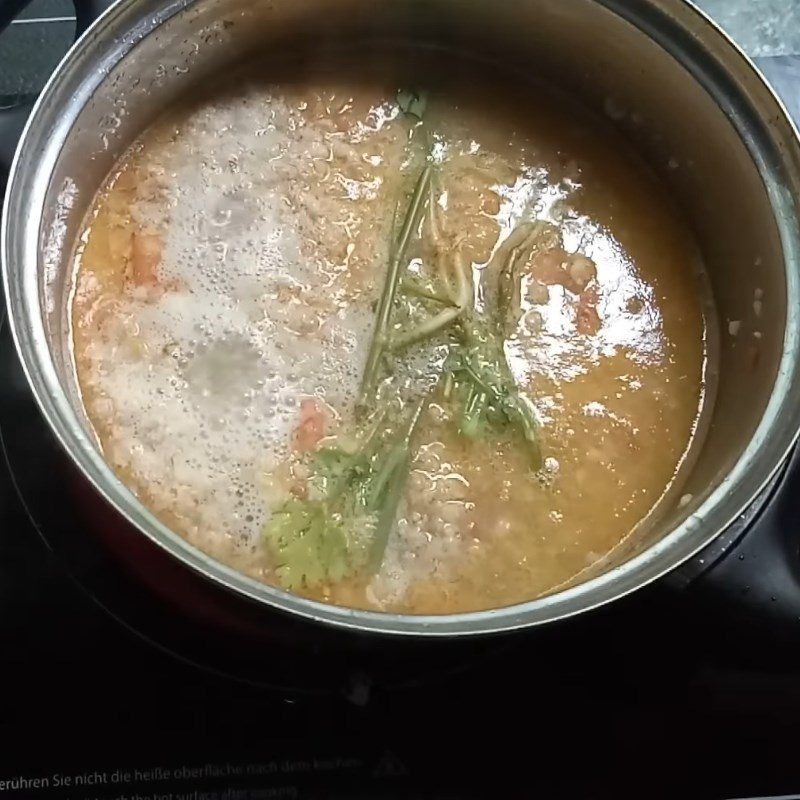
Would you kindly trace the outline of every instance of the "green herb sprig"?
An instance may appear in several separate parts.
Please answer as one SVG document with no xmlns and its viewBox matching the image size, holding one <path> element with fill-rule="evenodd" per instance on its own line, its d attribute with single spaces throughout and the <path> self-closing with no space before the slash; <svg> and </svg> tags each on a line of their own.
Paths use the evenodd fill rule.
<svg viewBox="0 0 800 800">
<path fill-rule="evenodd" d="M 441 232 L 434 195 L 435 170 L 430 151 L 430 136 L 423 121 L 428 100 L 423 93 L 401 90 L 396 103 L 411 125 L 410 143 L 425 142 L 424 165 L 416 178 L 395 239 L 399 205 L 395 208 L 388 268 L 376 311 L 376 318 L 356 409 L 359 431 L 342 439 L 356 444 L 321 447 L 310 459 L 307 496 L 287 499 L 269 518 L 263 535 L 272 553 L 277 578 L 286 589 L 307 589 L 380 569 L 389 537 L 397 517 L 414 453 L 412 440 L 429 397 L 409 403 L 392 384 L 393 362 L 407 350 L 440 335 L 448 337 L 448 350 L 439 384 L 442 398 L 450 405 L 461 435 L 471 438 L 517 434 L 529 449 L 532 469 L 541 465 L 538 426 L 534 412 L 520 394 L 505 354 L 504 341 L 520 306 L 518 266 L 553 233 L 552 227 L 539 222 L 523 222 L 501 243 L 484 272 L 495 280 L 486 298 L 478 309 L 472 267 L 463 256 L 461 239 L 447 244 Z M 407 273 L 408 251 L 426 221 L 434 273 L 426 279 Z M 399 295 L 435 309 L 421 322 L 405 328 L 395 321 Z"/>
</svg>

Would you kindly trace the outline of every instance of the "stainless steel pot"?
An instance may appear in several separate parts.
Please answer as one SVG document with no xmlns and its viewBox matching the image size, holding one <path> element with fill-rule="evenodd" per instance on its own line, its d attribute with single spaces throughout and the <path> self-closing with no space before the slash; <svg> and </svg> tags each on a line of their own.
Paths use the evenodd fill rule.
<svg viewBox="0 0 800 800">
<path fill-rule="evenodd" d="M 224 0 L 119 0 L 77 42 L 44 89 L 25 129 L 8 180 L 0 248 L 10 324 L 28 380 L 45 417 L 73 461 L 104 497 L 148 538 L 203 577 L 262 604 L 335 626 L 385 633 L 433 635 L 474 634 L 536 625 L 582 612 L 631 592 L 679 565 L 718 536 L 751 502 L 784 462 L 800 428 L 800 370 L 798 344 L 800 230 L 796 203 L 800 193 L 800 143 L 783 107 L 746 57 L 704 15 L 682 0 L 495 0 L 491 3 L 452 0 Z M 717 354 L 708 376 L 718 389 L 707 435 L 687 481 L 657 525 L 633 537 L 592 577 L 553 595 L 508 608 L 447 616 L 408 616 L 348 610 L 306 600 L 256 582 L 207 557 L 157 520 L 119 481 L 103 460 L 83 410 L 74 373 L 66 313 L 70 254 L 82 217 L 98 186 L 122 151 L 170 101 L 251 53 L 288 47 L 300 39 L 327 43 L 390 39 L 469 51 L 560 84 L 620 126 L 670 186 L 693 225 L 704 255 L 720 321 L 713 342 Z"/>
</svg>

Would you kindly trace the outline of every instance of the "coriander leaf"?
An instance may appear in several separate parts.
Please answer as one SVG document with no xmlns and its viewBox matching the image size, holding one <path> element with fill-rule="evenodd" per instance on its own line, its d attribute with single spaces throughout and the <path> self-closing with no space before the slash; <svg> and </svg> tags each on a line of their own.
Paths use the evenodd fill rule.
<svg viewBox="0 0 800 800">
<path fill-rule="evenodd" d="M 445 364 L 445 370 L 450 377 L 444 384 L 449 386 L 448 395 L 456 406 L 460 433 L 469 438 L 482 438 L 491 433 L 496 435 L 510 430 L 521 436 L 530 451 L 532 468 L 538 469 L 541 464 L 537 421 L 532 410 L 521 396 L 505 356 L 501 337 L 486 323 L 474 317 L 460 322 L 460 344 L 452 351 Z"/>
<path fill-rule="evenodd" d="M 276 574 L 283 587 L 292 590 L 312 587 L 332 581 L 338 581 L 360 569 L 366 560 L 367 553 L 365 540 L 375 522 L 367 517 L 347 519 L 331 511 L 324 502 L 291 498 L 274 512 L 265 527 L 264 536 L 272 551 Z"/>
<path fill-rule="evenodd" d="M 330 447 L 324 447 L 315 452 L 312 457 L 310 466 L 311 474 L 309 485 L 313 498 L 320 499 L 333 497 L 346 488 L 347 484 L 357 477 L 366 473 L 369 468 L 368 459 L 360 452 L 350 453 L 340 448 Z"/>
</svg>

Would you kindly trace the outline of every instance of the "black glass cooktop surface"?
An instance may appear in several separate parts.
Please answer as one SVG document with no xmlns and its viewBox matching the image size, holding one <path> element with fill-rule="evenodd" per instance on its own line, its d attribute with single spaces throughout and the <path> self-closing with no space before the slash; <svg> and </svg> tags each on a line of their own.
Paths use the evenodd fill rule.
<svg viewBox="0 0 800 800">
<path fill-rule="evenodd" d="M 340 640 L 279 623 L 256 646 L 213 633 L 184 614 L 159 602 L 87 534 L 88 525 L 114 525 L 113 516 L 88 519 L 85 490 L 37 415 L 5 325 L 0 328 L 0 424 L 5 458 L 0 466 L 0 798 L 94 798 L 106 800 L 243 800 L 278 797 L 570 797 L 739 797 L 800 792 L 800 623 L 764 631 L 733 602 L 715 602 L 714 586 L 697 579 L 702 561 L 614 606 L 544 630 L 462 644 L 390 645 L 383 641 Z M 72 36 L 68 3 L 41 0 L 13 30 L 17 43 L 0 42 L 0 107 L 38 90 L 37 75 L 52 67 L 52 53 Z M 796 458 L 724 543 L 748 556 L 740 535 L 750 524 L 781 536 L 800 527 L 800 464 Z M 784 57 L 769 68 L 790 103 L 800 84 L 796 62 Z"/>
</svg>

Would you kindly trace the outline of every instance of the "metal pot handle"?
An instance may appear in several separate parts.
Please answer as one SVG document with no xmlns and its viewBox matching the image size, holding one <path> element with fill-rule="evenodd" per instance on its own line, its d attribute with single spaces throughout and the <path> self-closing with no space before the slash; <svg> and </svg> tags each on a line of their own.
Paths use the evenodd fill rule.
<svg viewBox="0 0 800 800">
<path fill-rule="evenodd" d="M 28 104 L 21 104 L 8 108 L 0 108 L 0 192 L 4 182 L 4 177 L 10 166 L 19 139 L 32 106 Z M 76 39 L 102 14 L 117 0 L 72 0 L 76 17 L 75 35 Z M 2 32 L 25 7 L 30 4 L 31 0 L 1 0 L 0 5 L 0 32 Z"/>
</svg>

